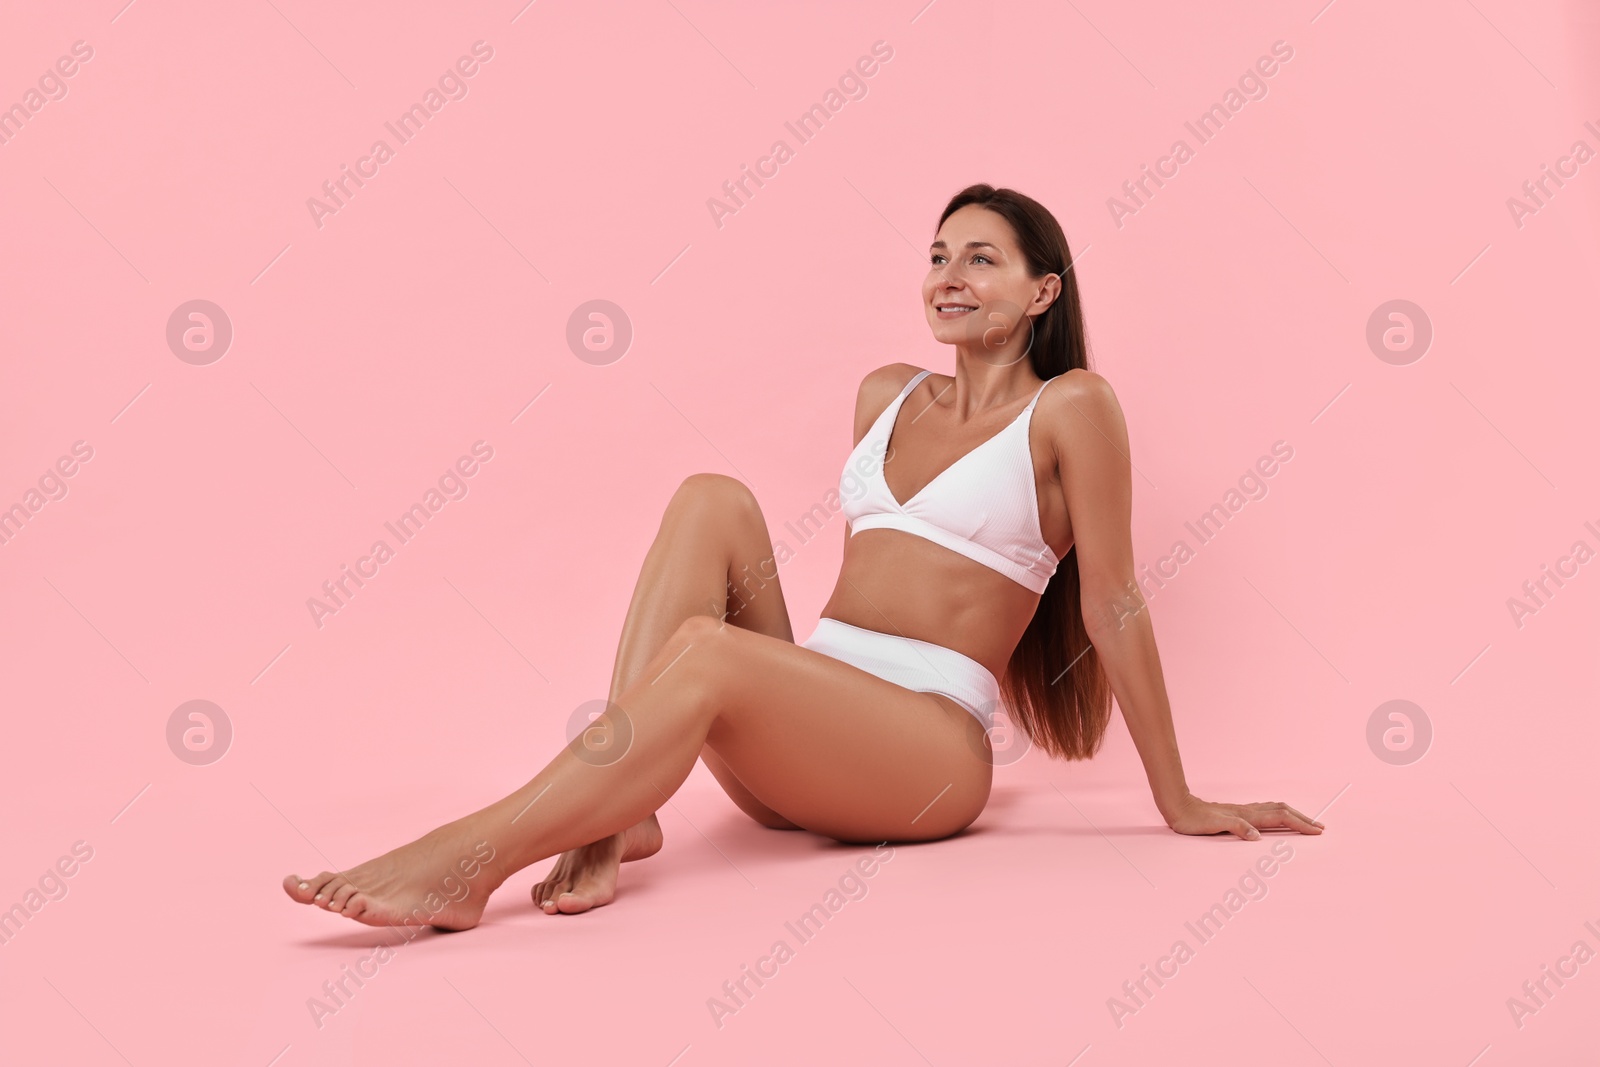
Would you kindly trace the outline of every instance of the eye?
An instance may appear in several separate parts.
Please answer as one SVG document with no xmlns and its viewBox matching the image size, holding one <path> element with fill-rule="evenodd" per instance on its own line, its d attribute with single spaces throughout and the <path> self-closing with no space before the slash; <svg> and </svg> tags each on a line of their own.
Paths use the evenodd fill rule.
<svg viewBox="0 0 1600 1067">
<path fill-rule="evenodd" d="M 981 254 L 975 254 L 974 259 L 981 259 L 986 262 L 992 262 L 987 255 L 979 253 Z"/>
<path fill-rule="evenodd" d="M 941 254 L 935 253 L 932 257 L 932 263 L 936 266 L 943 257 Z"/>
</svg>

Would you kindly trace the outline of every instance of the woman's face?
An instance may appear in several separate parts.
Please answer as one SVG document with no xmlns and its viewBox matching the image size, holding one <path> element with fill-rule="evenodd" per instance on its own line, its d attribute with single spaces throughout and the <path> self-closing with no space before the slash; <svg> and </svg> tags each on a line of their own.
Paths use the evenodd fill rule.
<svg viewBox="0 0 1600 1067">
<path fill-rule="evenodd" d="M 955 345 L 986 363 L 1001 366 L 1025 359 L 1032 334 L 1030 319 L 1047 309 L 1061 289 L 1057 274 L 1031 279 L 1011 225 L 1000 215 L 973 203 L 953 212 L 940 228 L 930 251 L 930 269 L 922 287 L 925 312 L 936 341 Z"/>
</svg>

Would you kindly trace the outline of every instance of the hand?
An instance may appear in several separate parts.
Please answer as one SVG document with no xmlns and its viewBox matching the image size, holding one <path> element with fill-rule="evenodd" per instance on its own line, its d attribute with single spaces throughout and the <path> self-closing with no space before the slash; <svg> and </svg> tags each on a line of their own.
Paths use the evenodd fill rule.
<svg viewBox="0 0 1600 1067">
<path fill-rule="evenodd" d="M 1165 817 L 1169 827 L 1180 834 L 1201 835 L 1230 832 L 1246 840 L 1259 840 L 1258 828 L 1288 828 L 1304 834 L 1320 834 L 1324 828 L 1323 824 L 1280 802 L 1261 802 L 1241 805 L 1203 801 L 1189 794 Z"/>
</svg>

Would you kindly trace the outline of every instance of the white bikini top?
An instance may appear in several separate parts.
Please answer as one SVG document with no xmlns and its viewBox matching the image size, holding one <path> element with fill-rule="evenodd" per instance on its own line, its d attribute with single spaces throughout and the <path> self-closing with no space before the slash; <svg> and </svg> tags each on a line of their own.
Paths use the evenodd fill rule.
<svg viewBox="0 0 1600 1067">
<path fill-rule="evenodd" d="M 1060 561 L 1042 537 L 1029 437 L 1030 418 L 1044 386 L 1007 427 L 960 457 L 902 505 L 894 498 L 884 477 L 881 457 L 870 474 L 866 474 L 872 456 L 886 456 L 899 409 L 914 387 L 931 372 L 924 370 L 913 377 L 880 415 L 849 456 L 840 483 L 841 507 L 854 535 L 866 529 L 894 529 L 922 537 L 1002 573 L 1038 594 L 1044 592 Z M 853 477 L 855 470 L 865 473 L 864 484 Z"/>
</svg>

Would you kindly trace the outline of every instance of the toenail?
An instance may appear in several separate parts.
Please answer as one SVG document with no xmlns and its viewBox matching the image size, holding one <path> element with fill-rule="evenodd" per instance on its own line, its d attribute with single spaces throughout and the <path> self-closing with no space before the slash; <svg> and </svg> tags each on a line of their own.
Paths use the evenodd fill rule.
<svg viewBox="0 0 1600 1067">
<path fill-rule="evenodd" d="M 309 888 L 308 883 L 302 881 L 297 886 L 302 890 Z"/>
<path fill-rule="evenodd" d="M 547 907 L 553 906 L 554 900 L 545 900 L 542 906 Z"/>
</svg>

